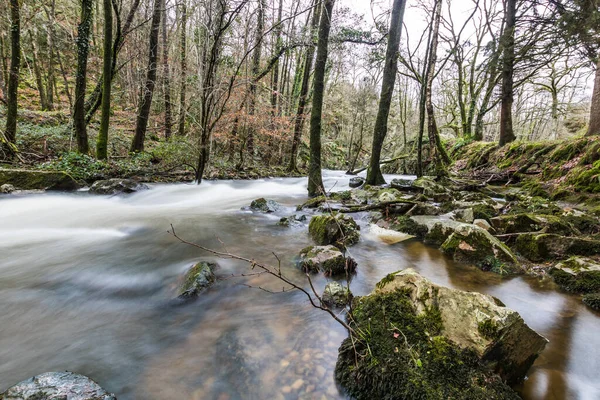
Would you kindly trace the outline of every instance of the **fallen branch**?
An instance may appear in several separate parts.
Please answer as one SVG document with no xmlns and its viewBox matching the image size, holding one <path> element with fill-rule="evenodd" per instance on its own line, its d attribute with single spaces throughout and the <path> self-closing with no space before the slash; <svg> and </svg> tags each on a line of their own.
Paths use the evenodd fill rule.
<svg viewBox="0 0 600 400">
<path fill-rule="evenodd" d="M 391 163 L 398 160 L 407 158 L 411 155 L 407 154 L 406 154 L 393 158 L 394 159 L 385 160 L 380 162 L 380 165 Z M 349 175 L 356 175 L 368 169 L 368 166 L 362 168 L 351 171 L 347 171 L 346 174 Z"/>
<path fill-rule="evenodd" d="M 417 202 L 409 200 L 395 200 L 393 201 L 383 202 L 364 206 L 360 205 L 348 205 L 347 208 L 341 209 L 337 211 L 344 213 L 353 213 L 373 210 L 384 209 L 390 206 L 400 204 L 407 204 L 416 205 Z"/>
</svg>

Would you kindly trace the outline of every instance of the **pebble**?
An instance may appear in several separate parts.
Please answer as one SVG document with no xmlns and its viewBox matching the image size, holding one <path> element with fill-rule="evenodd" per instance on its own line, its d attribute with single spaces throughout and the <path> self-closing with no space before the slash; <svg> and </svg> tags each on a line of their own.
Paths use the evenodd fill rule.
<svg viewBox="0 0 600 400">
<path fill-rule="evenodd" d="M 304 380 L 302 379 L 298 379 L 291 385 L 292 389 L 297 390 L 301 388 L 304 384 Z"/>
<path fill-rule="evenodd" d="M 280 367 L 284 368 L 290 365 L 290 362 L 287 360 L 282 360 L 280 363 Z"/>
<path fill-rule="evenodd" d="M 281 391 L 283 392 L 281 393 L 287 394 L 291 393 L 292 389 L 290 386 L 284 386 Z"/>
</svg>

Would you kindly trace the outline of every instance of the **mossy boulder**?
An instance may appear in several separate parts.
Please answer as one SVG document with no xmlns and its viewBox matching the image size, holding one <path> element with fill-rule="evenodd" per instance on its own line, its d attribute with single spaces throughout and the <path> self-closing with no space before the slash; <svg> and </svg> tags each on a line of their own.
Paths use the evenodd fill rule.
<svg viewBox="0 0 600 400">
<path fill-rule="evenodd" d="M 361 177 L 354 177 L 349 179 L 349 186 L 352 188 L 357 188 L 361 186 L 365 183 L 365 179 Z"/>
<path fill-rule="evenodd" d="M 353 218 L 339 213 L 325 214 L 312 217 L 309 224 L 309 233 L 314 242 L 319 245 L 328 245 L 333 244 L 339 247 L 349 246 L 357 243 L 360 238 L 359 227 L 356 223 Z"/>
<path fill-rule="evenodd" d="M 390 187 L 391 187 L 402 192 L 411 192 L 423 190 L 421 188 L 414 185 L 414 180 L 394 178 L 396 179 L 392 179 L 390 183 Z"/>
<path fill-rule="evenodd" d="M 23 190 L 64 190 L 66 191 L 79 189 L 79 185 L 75 179 L 67 173 L 59 171 L 46 171 L 15 169 L 0 169 L 0 185 L 9 184 L 18 189 Z"/>
<path fill-rule="evenodd" d="M 514 195 L 515 199 L 510 201 L 504 206 L 503 211 L 506 214 L 529 214 L 556 215 L 560 215 L 563 213 L 563 209 L 554 202 L 540 197 L 530 197 L 518 195 Z"/>
<path fill-rule="evenodd" d="M 307 208 L 310 209 L 315 209 L 317 208 L 327 201 L 327 197 L 323 195 L 321 196 L 313 197 L 302 204 L 297 206 L 295 210 L 300 211 Z"/>
<path fill-rule="evenodd" d="M 376 196 L 377 200 L 378 201 L 382 203 L 395 201 L 402 197 L 402 193 L 399 191 L 393 188 L 386 188 L 378 191 Z"/>
<path fill-rule="evenodd" d="M 547 260 L 564 258 L 573 255 L 587 256 L 600 253 L 600 241 L 583 237 L 568 237 L 555 234 L 538 233 L 529 233 L 518 235 L 514 245 L 514 249 L 529 260 L 536 262 Z"/>
<path fill-rule="evenodd" d="M 510 249 L 487 231 L 477 226 L 464 224 L 457 227 L 451 235 L 442 243 L 441 248 L 446 254 L 452 255 L 456 261 L 464 262 L 473 264 L 485 271 L 490 271 L 504 275 L 524 272 L 518 264 L 515 256 Z"/>
<path fill-rule="evenodd" d="M 217 280 L 213 271 L 217 268 L 217 264 L 206 262 L 199 262 L 190 268 L 185 275 L 184 281 L 179 290 L 178 298 L 183 299 L 191 299 L 197 297 L 202 292 L 212 285 Z"/>
<path fill-rule="evenodd" d="M 295 214 L 287 217 L 283 217 L 279 220 L 277 224 L 280 226 L 286 227 L 295 226 L 300 226 L 307 221 L 307 216 L 303 214 Z"/>
<path fill-rule="evenodd" d="M 250 206 L 250 210 L 265 213 L 272 213 L 277 211 L 281 208 L 280 204 L 273 200 L 263 198 L 259 198 L 252 201 Z"/>
<path fill-rule="evenodd" d="M 404 233 L 415 236 L 419 238 L 424 238 L 428 231 L 428 228 L 424 225 L 418 223 L 409 216 L 399 216 L 390 222 L 390 228 L 396 231 Z"/>
<path fill-rule="evenodd" d="M 519 214 L 511 214 L 492 218 L 490 221 L 495 230 L 501 234 L 521 233 L 542 231 L 545 233 L 554 233 L 564 235 L 574 235 L 578 233 L 576 229 L 568 222 L 564 218 L 553 215 Z"/>
<path fill-rule="evenodd" d="M 0 395 L 0 399 L 39 400 L 57 400 L 61 399 L 72 400 L 117 400 L 114 394 L 109 393 L 88 377 L 70 372 L 66 371 L 64 372 L 48 372 L 37 375 L 21 382 L 10 388 Z"/>
<path fill-rule="evenodd" d="M 591 294 L 587 294 L 583 296 L 583 302 L 589 307 L 597 311 L 600 311 L 600 293 L 595 293 Z"/>
<path fill-rule="evenodd" d="M 352 298 L 352 294 L 348 288 L 337 282 L 329 282 L 326 286 L 323 293 L 321 298 L 323 302 L 329 307 L 344 307 L 350 302 Z"/>
<path fill-rule="evenodd" d="M 567 260 L 559 263 L 549 270 L 549 274 L 560 287 L 567 291 L 575 293 L 582 293 L 587 294 L 600 292 L 600 265 L 594 260 L 581 257 L 572 257 Z"/>
<path fill-rule="evenodd" d="M 519 399 L 518 395 L 504 382 L 515 383 L 523 380 L 528 369 L 546 345 L 547 340 L 529 328 L 517 312 L 498 305 L 492 296 L 451 289 L 434 284 L 411 269 L 386 276 L 370 295 L 354 298 L 350 324 L 356 334 L 354 338 L 346 338 L 340 348 L 335 371 L 336 379 L 352 398 L 363 399 Z"/>
<path fill-rule="evenodd" d="M 300 253 L 300 258 L 297 264 L 304 272 L 314 273 L 322 272 L 326 276 L 336 276 L 355 273 L 357 265 L 353 258 L 347 257 L 335 246 L 330 245 L 326 246 L 310 246 L 303 249 Z"/>
</svg>

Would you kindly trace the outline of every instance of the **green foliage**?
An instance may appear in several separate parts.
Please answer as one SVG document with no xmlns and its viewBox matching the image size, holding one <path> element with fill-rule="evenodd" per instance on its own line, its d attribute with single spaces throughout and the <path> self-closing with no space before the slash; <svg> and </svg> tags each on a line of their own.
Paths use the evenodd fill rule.
<svg viewBox="0 0 600 400">
<path fill-rule="evenodd" d="M 499 332 L 497 324 L 491 319 L 486 319 L 485 321 L 479 322 L 478 327 L 478 331 L 486 338 L 490 340 L 494 340 L 498 338 L 500 332 Z"/>
<path fill-rule="evenodd" d="M 600 292 L 600 271 L 584 271 L 580 272 L 575 275 L 572 274 L 557 268 L 553 268 L 550 272 L 550 274 L 556 283 L 562 288 L 567 291 L 575 293 L 593 293 Z"/>
</svg>

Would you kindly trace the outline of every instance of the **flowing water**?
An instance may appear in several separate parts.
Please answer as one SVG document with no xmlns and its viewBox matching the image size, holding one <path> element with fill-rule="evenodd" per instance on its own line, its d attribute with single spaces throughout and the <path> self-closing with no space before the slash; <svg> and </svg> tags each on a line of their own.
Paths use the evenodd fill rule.
<svg viewBox="0 0 600 400">
<path fill-rule="evenodd" d="M 275 224 L 280 217 L 294 213 L 294 206 L 306 200 L 306 179 L 287 178 L 252 181 L 205 182 L 200 186 L 182 184 L 153 186 L 151 190 L 125 197 L 91 196 L 84 192 L 2 197 L 0 206 L 0 392 L 19 381 L 44 371 L 71 370 L 91 377 L 121 399 L 343 399 L 332 376 L 338 348 L 346 333 L 327 315 L 313 308 L 299 291 L 273 294 L 255 288 L 281 291 L 281 283 L 265 276 L 230 277 L 251 272 L 243 262 L 217 259 L 179 242 L 166 232 L 172 223 L 180 236 L 197 243 L 276 265 L 279 257 L 283 272 L 303 286 L 307 282 L 292 262 L 299 250 L 310 244 L 306 227 L 281 228 Z M 507 279 L 450 261 L 437 250 L 415 241 L 386 246 L 368 233 L 364 218 L 362 241 L 349 250 L 360 266 L 351 286 L 355 295 L 367 294 L 385 274 L 411 266 L 438 284 L 492 294 L 520 313 L 528 324 L 551 341 L 533 366 L 525 383 L 518 389 L 525 399 L 600 399 L 600 317 L 584 307 L 578 297 L 558 292 L 552 283 L 526 277 Z M 183 304 L 173 301 L 181 277 L 194 262 L 207 259 L 218 261 L 221 279 L 195 302 Z M 286 206 L 275 215 L 255 214 L 239 209 L 258 197 L 272 198 Z M 347 188 L 348 178 L 337 172 L 326 172 L 325 185 L 335 190 Z M 320 291 L 328 281 L 316 276 L 314 282 Z"/>
</svg>

